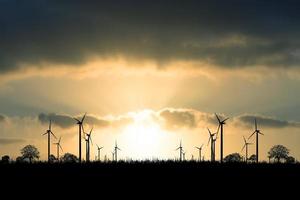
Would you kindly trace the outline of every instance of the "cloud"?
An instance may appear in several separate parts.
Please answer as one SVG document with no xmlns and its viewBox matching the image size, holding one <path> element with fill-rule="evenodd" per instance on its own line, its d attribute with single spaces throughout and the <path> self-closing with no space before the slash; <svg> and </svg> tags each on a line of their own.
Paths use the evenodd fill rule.
<svg viewBox="0 0 300 200">
<path fill-rule="evenodd" d="M 50 119 L 51 119 L 53 123 L 61 128 L 68 128 L 76 126 L 76 122 L 72 116 L 59 114 L 51 113 L 52 114 L 47 114 L 41 113 L 40 115 L 39 113 L 38 119 L 41 123 L 46 124 L 48 124 Z M 85 119 L 85 123 L 93 126 L 100 127 L 105 127 L 109 125 L 110 123 L 109 121 L 100 119 L 94 116 L 88 115 L 87 115 Z M 73 116 L 76 117 L 77 119 L 77 116 Z M 80 119 L 82 116 L 79 118 Z"/>
<path fill-rule="evenodd" d="M 196 125 L 195 115 L 192 113 L 188 111 L 180 111 L 172 110 L 174 111 L 167 110 L 163 110 L 165 111 L 160 112 L 160 116 L 165 120 L 165 124 L 167 128 L 174 128 L 183 127 L 194 128 L 197 124 Z"/>
<path fill-rule="evenodd" d="M 300 30 L 300 14 L 298 10 L 300 3 L 296 1 L 256 1 L 250 0 L 240 1 L 234 0 L 224 1 L 208 0 L 204 1 L 190 0 L 183 2 L 178 0 L 166 1 L 141 1 L 137 0 L 123 1 L 119 0 L 109 1 L 44 1 L 30 0 L 25 2 L 7 1 L 1 1 L 0 6 L 0 41 L 1 45 L 0 54 L 0 69 L 1 73 L 14 71 L 28 65 L 43 66 L 43 63 L 74 65 L 81 65 L 94 56 L 106 57 L 123 56 L 129 59 L 150 59 L 159 63 L 163 63 L 175 60 L 188 60 L 204 62 L 221 67 L 229 68 L 261 65 L 271 67 L 298 67 L 300 56 L 300 43 L 298 37 Z"/>
<path fill-rule="evenodd" d="M 6 145 L 20 143 L 26 142 L 27 141 L 23 139 L 9 138 L 0 138 L 0 144 L 2 145 Z"/>
<path fill-rule="evenodd" d="M 167 108 L 158 112 L 160 117 L 163 119 L 163 123 L 167 129 L 186 128 L 188 128 L 193 129 L 191 128 L 205 127 L 218 124 L 214 114 L 210 113 L 203 112 L 196 110 L 192 109 L 178 108 L 180 109 L 171 108 Z"/>
<path fill-rule="evenodd" d="M 165 128 L 173 130 L 177 128 L 184 128 L 184 127 L 192 129 L 195 128 L 200 128 L 198 127 L 204 128 L 213 126 L 217 126 L 217 120 L 214 113 L 210 113 L 202 112 L 198 110 L 190 109 L 181 109 L 167 108 L 159 111 L 159 116 L 162 117 L 165 127 Z M 256 118 L 259 128 L 300 128 L 300 122 L 297 122 L 277 119 L 273 117 L 268 116 L 247 114 L 244 114 L 236 116 L 231 116 L 227 122 L 228 125 L 233 126 L 244 128 L 249 128 L 254 127 L 254 119 Z M 217 114 L 223 119 L 227 117 L 223 114 Z"/>
<path fill-rule="evenodd" d="M 250 127 L 254 127 L 254 119 L 256 118 L 258 124 L 258 128 L 262 127 L 263 128 L 284 128 L 291 127 L 300 128 L 300 123 L 298 122 L 289 121 L 281 120 L 271 117 L 267 116 L 257 115 L 244 114 L 244 115 L 239 116 L 234 119 L 237 124 L 244 126 Z"/>
</svg>

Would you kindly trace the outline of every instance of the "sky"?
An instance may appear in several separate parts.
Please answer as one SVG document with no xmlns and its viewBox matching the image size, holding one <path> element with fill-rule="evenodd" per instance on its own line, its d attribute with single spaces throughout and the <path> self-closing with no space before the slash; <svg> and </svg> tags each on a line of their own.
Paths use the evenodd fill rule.
<svg viewBox="0 0 300 200">
<path fill-rule="evenodd" d="M 155 1 L 120 0 L 102 1 L 62 1 L 32 0 L 26 1 L 0 0 L 0 157 L 7 154 L 14 158 L 20 155 L 20 149 L 29 143 L 37 146 L 41 153 L 41 159 L 47 159 L 47 138 L 41 135 L 47 130 L 49 119 L 53 121 L 53 132 L 58 137 L 62 137 L 63 153 L 70 152 L 78 156 L 78 128 L 73 117 L 81 117 L 87 112 L 84 128 L 87 132 L 93 127 L 91 154 L 93 160 L 96 154 L 96 144 L 103 146 L 102 159 L 106 156 L 111 160 L 111 152 L 116 141 L 120 148 L 119 159 L 177 159 L 180 153 L 175 151 L 181 139 L 188 159 L 197 158 L 199 152 L 193 147 L 203 145 L 205 160 L 210 158 L 207 127 L 216 132 L 218 123 L 213 113 L 218 113 L 222 118 L 229 117 L 224 129 L 224 155 L 236 152 L 243 154 L 243 136 L 248 138 L 254 130 L 254 117 L 258 122 L 258 126 L 265 135 L 260 137 L 260 160 L 267 160 L 267 152 L 273 145 L 282 144 L 289 149 L 292 156 L 300 159 L 300 102 L 300 36 L 300 3 L 291 0 L 281 1 L 230 0 L 226 1 L 209 0 L 203 1 L 190 0 L 184 1 L 175 0 Z M 220 140 L 217 140 L 216 157 L 219 160 Z M 254 144 L 249 147 L 250 155 L 255 153 Z M 51 153 L 56 154 L 56 146 L 52 145 Z M 85 145 L 83 141 L 83 158 L 85 154 Z M 255 142 L 253 137 L 248 142 Z"/>
</svg>

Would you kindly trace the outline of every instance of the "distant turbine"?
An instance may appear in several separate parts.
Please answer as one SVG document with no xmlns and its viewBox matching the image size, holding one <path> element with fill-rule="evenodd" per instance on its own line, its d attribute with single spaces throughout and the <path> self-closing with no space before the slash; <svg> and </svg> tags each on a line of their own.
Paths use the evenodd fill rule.
<svg viewBox="0 0 300 200">
<path fill-rule="evenodd" d="M 61 141 L 61 137 L 60 137 L 57 143 L 52 143 L 57 146 L 57 159 L 59 162 L 59 154 L 60 156 L 59 152 L 60 148 L 63 152 L 63 150 L 60 143 Z"/>
<path fill-rule="evenodd" d="M 81 159 L 82 161 L 81 156 L 81 134 L 83 122 L 86 116 L 86 112 L 81 120 L 80 120 L 76 118 L 73 119 L 76 120 L 79 127 L 79 161 L 81 164 Z"/>
<path fill-rule="evenodd" d="M 199 162 L 201 162 L 201 157 L 203 156 L 201 156 L 203 144 L 199 147 L 195 147 L 197 150 L 198 148 L 199 154 Z"/>
<path fill-rule="evenodd" d="M 215 113 L 215 115 L 218 121 L 219 125 L 218 129 L 221 128 L 221 132 L 220 143 L 220 160 L 222 164 L 223 162 L 223 127 L 226 123 L 224 122 L 230 118 L 227 118 L 221 121 L 218 115 Z"/>
<path fill-rule="evenodd" d="M 115 161 L 117 162 L 118 160 L 117 153 L 119 149 L 121 152 L 121 150 L 117 145 L 117 141 L 115 141 L 114 153 L 115 157 Z"/>
<path fill-rule="evenodd" d="M 183 161 L 185 161 L 185 157 L 186 153 L 184 150 L 182 153 L 183 157 Z"/>
<path fill-rule="evenodd" d="M 98 152 L 98 161 L 102 160 L 100 159 L 101 157 L 100 156 L 100 152 L 102 148 L 103 150 L 103 147 L 100 147 L 96 144 Z"/>
<path fill-rule="evenodd" d="M 211 162 L 214 162 L 215 160 L 215 142 L 217 139 L 217 133 L 219 132 L 213 133 L 212 134 L 209 128 L 207 128 L 209 133 L 209 137 L 208 144 L 207 144 L 208 146 L 210 141 L 211 143 Z M 213 137 L 216 136 L 215 138 Z"/>
<path fill-rule="evenodd" d="M 48 135 L 48 162 L 50 162 L 50 146 L 51 134 L 56 140 L 56 137 L 52 131 L 51 128 L 51 119 L 49 123 L 49 127 L 48 130 L 42 135 Z"/>
<path fill-rule="evenodd" d="M 110 152 L 112 153 L 112 161 L 116 160 L 115 159 L 115 155 L 114 151 Z"/>
<path fill-rule="evenodd" d="M 179 150 L 180 157 L 180 161 L 182 161 L 183 149 L 182 145 L 182 141 L 180 139 L 180 145 L 176 150 L 176 151 Z"/>
<path fill-rule="evenodd" d="M 246 149 L 245 155 L 246 161 L 247 164 L 248 158 L 248 145 L 251 145 L 253 143 L 248 143 L 244 136 L 243 137 L 244 141 L 244 145 L 241 151 L 244 151 L 242 150 Z"/>
<path fill-rule="evenodd" d="M 92 128 L 89 133 L 85 133 L 85 132 L 83 133 L 87 136 L 84 138 L 86 142 L 86 161 L 89 162 L 90 160 L 90 141 L 92 145 L 92 140 L 91 136 L 93 129 L 94 128 Z"/>
<path fill-rule="evenodd" d="M 256 161 L 258 164 L 259 156 L 259 145 L 258 147 L 259 143 L 259 133 L 260 135 L 264 135 L 257 127 L 257 122 L 255 117 L 255 130 L 250 136 L 248 139 L 250 139 L 255 133 L 256 135 Z"/>
</svg>

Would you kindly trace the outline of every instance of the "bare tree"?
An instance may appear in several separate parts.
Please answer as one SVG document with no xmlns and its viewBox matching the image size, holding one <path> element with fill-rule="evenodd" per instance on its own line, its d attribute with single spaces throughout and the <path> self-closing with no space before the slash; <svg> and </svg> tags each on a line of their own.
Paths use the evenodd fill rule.
<svg viewBox="0 0 300 200">
<path fill-rule="evenodd" d="M 25 146 L 25 147 L 21 149 L 21 152 L 23 159 L 29 159 L 29 162 L 32 163 L 32 160 L 37 159 L 41 156 L 38 155 L 40 154 L 38 150 L 35 146 L 31 145 L 29 145 Z"/>
<path fill-rule="evenodd" d="M 288 150 L 285 146 L 281 145 L 277 145 L 273 146 L 269 151 L 268 154 L 269 158 L 272 158 L 277 160 L 277 162 L 280 162 L 281 159 L 287 159 L 289 155 L 289 148 Z"/>
</svg>

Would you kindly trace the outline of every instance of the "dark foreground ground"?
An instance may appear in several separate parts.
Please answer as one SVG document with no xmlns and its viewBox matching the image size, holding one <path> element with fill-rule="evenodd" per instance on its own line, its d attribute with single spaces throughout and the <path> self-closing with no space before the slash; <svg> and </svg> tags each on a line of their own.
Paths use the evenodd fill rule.
<svg viewBox="0 0 300 200">
<path fill-rule="evenodd" d="M 220 191 L 220 187 L 229 191 L 234 190 L 243 190 L 251 193 L 251 191 L 259 192 L 260 190 L 266 192 L 268 187 L 273 187 L 271 192 L 273 193 L 278 191 L 285 192 L 296 186 L 298 187 L 300 180 L 300 164 L 254 164 L 232 163 L 232 164 L 185 162 L 180 163 L 176 162 L 137 162 L 129 163 L 120 162 L 116 163 L 100 163 L 78 164 L 49 164 L 45 163 L 27 164 L 0 164 L 0 180 L 3 185 L 9 188 L 20 188 L 24 190 L 43 189 L 52 187 L 55 191 L 59 187 L 61 192 L 63 187 L 70 187 L 74 189 L 74 195 L 78 190 L 83 192 L 88 189 L 93 191 L 106 192 L 112 189 L 116 189 L 115 193 L 110 193 L 115 196 L 121 187 L 126 192 L 133 192 L 137 190 L 152 193 L 155 191 L 167 191 L 175 194 L 180 191 L 208 193 Z M 166 188 L 173 188 L 171 191 Z"/>
</svg>

